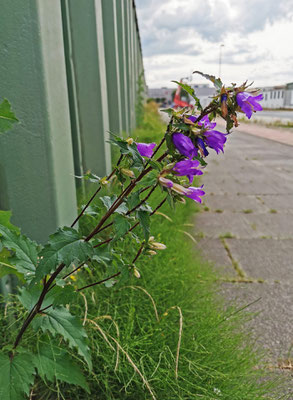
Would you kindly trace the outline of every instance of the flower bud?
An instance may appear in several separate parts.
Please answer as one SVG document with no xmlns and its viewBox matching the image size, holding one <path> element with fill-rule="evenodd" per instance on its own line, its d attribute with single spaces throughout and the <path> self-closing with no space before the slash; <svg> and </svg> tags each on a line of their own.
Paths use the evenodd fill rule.
<svg viewBox="0 0 293 400">
<path fill-rule="evenodd" d="M 136 268 L 136 267 L 133 268 L 134 276 L 139 279 L 141 277 L 140 273 Z"/>
<path fill-rule="evenodd" d="M 134 140 L 134 139 L 130 137 L 126 139 L 126 141 L 129 145 L 133 144 Z"/>
<path fill-rule="evenodd" d="M 157 254 L 156 251 L 152 250 L 148 250 L 147 253 L 148 254 L 152 256 Z"/>
<path fill-rule="evenodd" d="M 166 245 L 163 244 L 158 242 L 153 242 L 150 244 L 150 248 L 152 249 L 159 250 L 165 250 L 167 248 Z"/>
<path fill-rule="evenodd" d="M 170 188 L 174 186 L 172 185 L 174 185 L 172 181 L 161 176 L 160 175 L 159 180 L 158 178 L 160 184 L 165 187 Z"/>
<path fill-rule="evenodd" d="M 154 236 L 150 236 L 149 238 L 149 242 L 155 241 L 153 240 L 155 239 Z"/>
<path fill-rule="evenodd" d="M 121 171 L 121 173 L 131 178 L 135 178 L 135 176 L 133 172 L 134 171 L 130 171 L 132 170 L 122 168 Z"/>
<path fill-rule="evenodd" d="M 105 185 L 106 185 L 110 182 L 105 178 L 107 177 L 103 177 L 102 179 L 101 177 L 100 184 Z"/>
</svg>

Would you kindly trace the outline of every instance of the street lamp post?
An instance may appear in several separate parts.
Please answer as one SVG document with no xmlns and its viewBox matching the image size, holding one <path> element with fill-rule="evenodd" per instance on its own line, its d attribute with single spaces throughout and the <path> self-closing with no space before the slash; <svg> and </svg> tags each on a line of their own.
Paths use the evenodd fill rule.
<svg viewBox="0 0 293 400">
<path fill-rule="evenodd" d="M 221 63 L 222 59 L 221 61 L 222 55 L 222 47 L 224 47 L 224 44 L 221 44 L 219 50 L 219 78 L 221 78 Z"/>
</svg>

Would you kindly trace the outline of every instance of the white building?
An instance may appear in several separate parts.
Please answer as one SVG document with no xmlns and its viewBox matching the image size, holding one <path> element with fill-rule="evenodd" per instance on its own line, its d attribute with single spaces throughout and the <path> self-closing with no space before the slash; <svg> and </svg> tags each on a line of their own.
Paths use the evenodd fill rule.
<svg viewBox="0 0 293 400">
<path fill-rule="evenodd" d="M 285 85 L 266 87 L 260 89 L 263 95 L 263 99 L 261 103 L 262 107 L 267 108 L 272 108 L 276 109 L 281 108 L 293 108 L 293 83 L 289 83 Z"/>
</svg>

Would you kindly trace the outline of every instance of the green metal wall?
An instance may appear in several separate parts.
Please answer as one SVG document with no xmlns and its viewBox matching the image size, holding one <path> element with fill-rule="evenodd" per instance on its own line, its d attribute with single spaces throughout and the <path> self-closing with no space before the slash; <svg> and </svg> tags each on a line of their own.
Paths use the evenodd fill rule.
<svg viewBox="0 0 293 400">
<path fill-rule="evenodd" d="M 135 108 L 137 100 L 138 78 L 143 71 L 142 56 L 134 0 L 0 0 L 0 98 L 8 98 L 21 123 L 14 127 L 12 131 L 0 137 L 0 209 L 11 209 L 13 213 L 13 222 L 21 227 L 22 231 L 34 239 L 43 243 L 58 226 L 70 224 L 76 214 L 76 185 L 75 176 L 89 170 L 101 176 L 106 175 L 111 170 L 110 147 L 106 141 L 110 132 L 129 134 L 136 124 Z"/>
</svg>

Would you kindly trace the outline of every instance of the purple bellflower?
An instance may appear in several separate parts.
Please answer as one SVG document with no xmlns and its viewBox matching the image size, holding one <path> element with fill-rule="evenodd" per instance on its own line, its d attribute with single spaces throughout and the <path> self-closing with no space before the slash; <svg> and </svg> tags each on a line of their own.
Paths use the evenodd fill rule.
<svg viewBox="0 0 293 400">
<path fill-rule="evenodd" d="M 213 149 L 217 152 L 217 155 L 220 151 L 224 152 L 224 145 L 227 139 L 225 134 L 221 132 L 214 130 L 209 130 L 204 133 L 205 138 L 205 142 L 207 146 Z"/>
<path fill-rule="evenodd" d="M 174 167 L 173 166 L 173 171 L 175 171 L 178 176 L 184 176 L 186 175 L 189 180 L 191 184 L 195 175 L 202 175 L 203 173 L 200 169 L 196 169 L 199 165 L 200 163 L 196 160 L 184 160 L 176 163 Z"/>
<path fill-rule="evenodd" d="M 253 112 L 256 111 L 260 111 L 263 109 L 261 105 L 260 106 L 259 101 L 263 100 L 263 95 L 261 94 L 257 96 L 252 96 L 250 93 L 246 92 L 241 92 L 236 95 L 236 100 L 239 106 L 249 119 L 251 118 Z"/>
<path fill-rule="evenodd" d="M 214 129 L 216 127 L 216 123 L 215 122 L 211 122 L 209 119 L 208 115 L 205 115 L 198 123 L 198 125 L 205 128 L 206 129 Z"/>
<path fill-rule="evenodd" d="M 195 147 L 193 143 L 190 138 L 181 133 L 175 132 L 173 135 L 172 139 L 175 146 L 178 151 L 183 155 L 191 159 L 192 158 L 196 156 L 197 156 L 198 151 Z"/>
<path fill-rule="evenodd" d="M 197 202 L 201 203 L 202 201 L 203 200 L 199 197 L 202 196 L 206 193 L 202 190 L 202 188 L 204 186 L 198 187 L 190 187 L 186 188 L 181 185 L 177 184 L 174 183 L 172 189 L 173 190 L 178 193 L 183 195 Z"/>
<path fill-rule="evenodd" d="M 156 143 L 149 143 L 151 144 L 143 143 L 136 143 L 137 149 L 141 156 L 144 157 L 148 157 L 148 158 L 152 157 L 153 153 L 153 150 L 156 145 Z"/>
<path fill-rule="evenodd" d="M 203 186 L 199 187 L 190 187 L 186 188 L 179 184 L 174 183 L 174 182 L 169 179 L 163 177 L 159 177 L 159 181 L 162 186 L 170 188 L 177 193 L 181 195 L 183 195 L 197 202 L 201 203 L 202 201 L 200 197 L 204 195 L 205 193 L 202 189 Z"/>
</svg>

